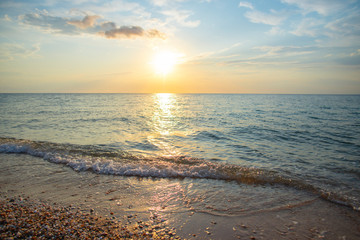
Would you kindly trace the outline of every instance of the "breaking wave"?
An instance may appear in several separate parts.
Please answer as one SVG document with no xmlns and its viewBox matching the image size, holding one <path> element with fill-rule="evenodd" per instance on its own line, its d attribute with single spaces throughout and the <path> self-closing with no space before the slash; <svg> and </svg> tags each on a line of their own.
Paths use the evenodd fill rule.
<svg viewBox="0 0 360 240">
<path fill-rule="evenodd" d="M 232 164 L 210 161 L 201 159 L 182 156 L 162 157 L 150 157 L 136 156 L 121 150 L 105 148 L 107 146 L 65 144 L 9 138 L 0 138 L 0 153 L 11 154 L 26 154 L 40 158 L 53 163 L 66 165 L 76 171 L 89 171 L 99 174 L 126 176 L 163 178 L 199 178 L 230 181 L 234 181 L 245 184 L 281 185 L 311 192 L 327 200 L 340 204 L 350 206 L 357 210 L 360 210 L 358 206 L 345 197 L 323 190 L 305 182 L 288 176 L 283 176 L 276 172 L 270 170 L 251 167 L 244 167 Z"/>
</svg>

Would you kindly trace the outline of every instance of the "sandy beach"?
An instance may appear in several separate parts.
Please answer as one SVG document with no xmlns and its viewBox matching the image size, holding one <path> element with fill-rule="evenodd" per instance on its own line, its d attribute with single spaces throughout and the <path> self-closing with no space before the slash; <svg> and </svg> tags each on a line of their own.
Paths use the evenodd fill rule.
<svg viewBox="0 0 360 240">
<path fill-rule="evenodd" d="M 275 1 L 167 0 L 90 0 L 58 1 L 0 0 L 0 239 L 146 239 L 231 240 L 235 239 L 294 240 L 360 240 L 360 0 L 279 0 Z"/>
<path fill-rule="evenodd" d="M 65 238 L 101 238 L 116 239 L 120 238 L 189 239 L 360 239 L 360 215 L 358 211 L 317 198 L 311 199 L 298 204 L 285 206 L 281 208 L 250 212 L 233 216 L 221 215 L 216 215 L 198 211 L 190 206 L 174 206 L 181 204 L 175 191 L 178 180 L 141 178 L 100 175 L 89 172 L 76 172 L 64 165 L 50 163 L 42 159 L 26 155 L 8 154 L 0 154 L 0 160 L 1 168 L 0 172 L 1 214 L 1 235 L 2 239 L 37 237 L 47 239 L 56 237 Z M 147 201 L 148 197 L 154 200 Z"/>
</svg>

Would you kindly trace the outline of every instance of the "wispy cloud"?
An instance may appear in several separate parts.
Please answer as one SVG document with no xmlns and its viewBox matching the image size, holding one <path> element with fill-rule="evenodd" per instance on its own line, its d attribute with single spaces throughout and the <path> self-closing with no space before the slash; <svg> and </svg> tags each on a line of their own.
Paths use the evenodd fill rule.
<svg viewBox="0 0 360 240">
<path fill-rule="evenodd" d="M 237 54 L 233 54 L 232 51 L 243 45 L 242 44 L 241 41 L 230 46 L 216 51 L 210 52 L 203 52 L 198 54 L 194 56 L 191 56 L 186 59 L 186 62 L 189 64 L 197 64 L 214 61 L 216 60 L 223 59 L 231 58 L 236 56 L 236 57 L 240 56 Z"/>
<path fill-rule="evenodd" d="M 168 17 L 167 21 L 174 21 L 181 25 L 181 26 L 188 27 L 198 27 L 200 24 L 200 20 L 196 20 L 194 21 L 188 20 L 189 17 L 194 14 L 190 11 L 184 10 L 178 10 L 172 9 L 174 10 L 167 10 L 160 12 L 163 14 Z"/>
<path fill-rule="evenodd" d="M 255 23 L 259 23 L 269 25 L 276 26 L 281 24 L 287 17 L 287 16 L 272 9 L 271 9 L 269 13 L 257 10 L 255 8 L 250 2 L 241 1 L 238 6 L 239 7 L 247 8 L 248 10 L 245 14 L 244 16 L 251 22 Z"/>
<path fill-rule="evenodd" d="M 360 41 L 360 25 L 358 24 L 360 21 L 360 14 L 356 11 L 352 12 L 348 12 L 344 17 L 335 17 L 331 20 L 322 18 L 318 18 L 312 17 L 304 18 L 297 24 L 296 28 L 289 32 L 297 36 L 308 36 L 316 38 L 321 37 L 325 37 L 329 41 L 336 45 L 343 45 L 347 41 L 353 44 Z"/>
<path fill-rule="evenodd" d="M 245 13 L 245 17 L 249 19 L 249 21 L 253 22 L 254 23 L 260 23 L 275 26 L 281 24 L 286 18 L 286 17 L 280 14 L 275 12 L 269 13 L 267 13 L 255 10 L 253 10 Z"/>
<path fill-rule="evenodd" d="M 326 29 L 330 30 L 334 33 L 340 34 L 343 36 L 350 36 L 348 35 L 356 36 L 360 37 L 360 14 L 357 10 L 356 12 L 351 13 L 344 17 L 340 18 L 339 18 L 326 24 L 325 27 Z"/>
<path fill-rule="evenodd" d="M 299 36 L 309 36 L 314 37 L 323 32 L 319 30 L 322 29 L 324 22 L 321 20 L 314 18 L 305 18 L 301 20 L 301 21 L 298 25 L 295 30 L 291 31 L 292 34 Z"/>
<path fill-rule="evenodd" d="M 242 69 L 247 66 L 252 66 L 257 68 L 260 66 L 277 66 L 279 67 L 293 65 L 307 67 L 306 62 L 308 57 L 313 55 L 317 51 L 317 47 L 309 46 L 295 46 L 287 45 L 265 46 L 260 46 L 254 47 L 245 51 L 241 49 L 242 43 L 238 43 L 215 52 L 204 53 L 189 59 L 188 64 L 195 64 L 217 65 L 226 66 L 241 66 Z"/>
<path fill-rule="evenodd" d="M 161 6 L 159 7 L 165 6 L 176 3 L 188 1 L 186 0 L 151 0 L 151 3 L 156 6 Z M 204 2 L 211 2 L 211 0 L 199 0 L 197 1 Z"/>
<path fill-rule="evenodd" d="M 168 2 L 168 0 L 151 0 L 152 4 L 158 6 L 163 6 L 167 4 Z"/>
<path fill-rule="evenodd" d="M 357 50 L 349 54 L 348 55 L 338 59 L 337 58 L 337 62 L 343 65 L 351 65 L 353 66 L 360 65 L 360 49 L 357 49 Z"/>
<path fill-rule="evenodd" d="M 33 46 L 29 47 L 25 47 L 25 46 L 21 44 L 11 43 L 2 43 L 0 46 L 0 60 L 13 60 L 17 57 L 25 57 L 23 58 L 29 57 L 35 55 L 39 50 L 40 52 L 40 45 L 38 44 L 34 44 Z"/>
<path fill-rule="evenodd" d="M 356 49 L 358 50 L 350 54 L 350 56 L 360 56 L 360 49 Z"/>
<path fill-rule="evenodd" d="M 305 47 L 295 46 L 258 46 L 260 47 L 255 47 L 252 49 L 257 50 L 264 53 L 259 55 L 252 57 L 252 59 L 267 58 L 269 57 L 274 58 L 274 57 L 278 58 L 296 56 L 308 54 L 310 54 L 314 52 L 314 47 L 304 46 Z"/>
<path fill-rule="evenodd" d="M 12 20 L 8 15 L 9 14 L 5 14 L 2 20 L 9 22 L 13 21 Z"/>
<path fill-rule="evenodd" d="M 291 34 L 300 37 L 308 37 L 308 41 L 314 41 L 315 44 L 338 46 L 346 46 L 359 47 L 355 43 L 360 41 L 360 20 L 359 5 L 356 5 L 356 0 L 305 0 L 301 1 L 295 0 L 280 0 L 283 4 L 278 6 L 276 10 L 272 9 L 259 11 L 251 2 L 241 1 L 238 6 L 247 9 L 244 15 L 251 23 L 265 24 L 273 27 L 265 33 L 269 35 L 276 36 Z M 287 5 L 293 5 L 298 9 L 291 8 Z"/>
<path fill-rule="evenodd" d="M 267 33 L 267 34 L 272 35 L 281 35 L 285 34 L 285 30 L 278 26 L 273 26 Z"/>
<path fill-rule="evenodd" d="M 239 5 L 239 7 L 243 7 L 248 8 L 253 10 L 254 9 L 253 5 L 249 2 L 240 2 Z"/>
<path fill-rule="evenodd" d="M 133 1 L 131 2 L 126 1 L 122 0 L 109 0 L 111 1 L 107 1 L 99 2 L 95 1 L 94 3 L 90 3 L 86 4 L 86 9 L 90 10 L 94 12 L 106 13 L 113 12 L 137 12 L 141 11 L 143 14 L 144 9 L 141 5 Z"/>
<path fill-rule="evenodd" d="M 300 0 L 302 1 L 296 0 L 282 0 L 283 3 L 292 4 L 297 6 L 303 10 L 305 14 L 313 12 L 316 12 L 322 15 L 328 15 L 334 12 L 343 10 L 347 5 L 354 2 L 354 0 Z"/>
</svg>

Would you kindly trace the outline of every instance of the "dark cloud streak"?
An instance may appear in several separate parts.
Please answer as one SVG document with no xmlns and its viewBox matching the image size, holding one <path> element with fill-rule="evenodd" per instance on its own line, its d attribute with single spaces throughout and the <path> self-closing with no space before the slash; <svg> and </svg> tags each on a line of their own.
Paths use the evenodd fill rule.
<svg viewBox="0 0 360 240">
<path fill-rule="evenodd" d="M 151 29 L 147 31 L 146 31 L 142 28 L 138 26 L 122 26 L 118 28 L 115 28 L 117 27 L 111 29 L 104 32 L 100 32 L 99 34 L 102 35 L 107 38 L 111 39 L 132 38 L 143 37 L 154 38 L 158 38 L 165 39 L 165 35 L 159 31 L 155 29 Z"/>
<path fill-rule="evenodd" d="M 100 33 L 100 35 L 102 35 L 106 37 L 107 38 L 113 39 L 118 38 L 124 38 L 122 37 L 129 38 L 142 37 L 144 34 L 144 29 L 138 26 L 122 26 L 119 28 L 114 28 L 110 30 L 103 32 Z"/>
<path fill-rule="evenodd" d="M 97 15 L 87 15 L 81 20 L 71 20 L 66 18 L 54 16 L 50 16 L 46 11 L 39 11 L 36 13 L 31 13 L 19 16 L 19 20 L 24 24 L 34 26 L 53 33 L 57 33 L 70 35 L 91 34 L 102 36 L 108 39 L 121 39 L 125 38 L 129 39 L 140 38 L 155 38 L 166 39 L 165 34 L 156 29 L 145 30 L 139 26 L 122 26 L 118 27 L 115 23 L 110 21 L 98 23 L 95 21 L 101 17 Z"/>
</svg>

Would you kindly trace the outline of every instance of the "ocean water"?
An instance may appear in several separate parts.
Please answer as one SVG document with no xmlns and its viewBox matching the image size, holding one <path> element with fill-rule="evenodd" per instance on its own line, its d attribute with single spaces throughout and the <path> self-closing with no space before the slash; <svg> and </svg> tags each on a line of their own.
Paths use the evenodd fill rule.
<svg viewBox="0 0 360 240">
<path fill-rule="evenodd" d="M 0 94 L 0 154 L 25 154 L 41 158 L 52 163 L 66 165 L 78 172 L 90 171 L 96 174 L 107 174 L 124 178 L 143 177 L 153 179 L 170 179 L 184 186 L 180 197 L 171 196 L 177 204 L 191 204 L 193 210 L 222 215 L 235 215 L 247 212 L 274 209 L 303 203 L 318 197 L 340 204 L 349 206 L 360 211 L 360 95 L 253 95 L 231 94 Z"/>
</svg>

